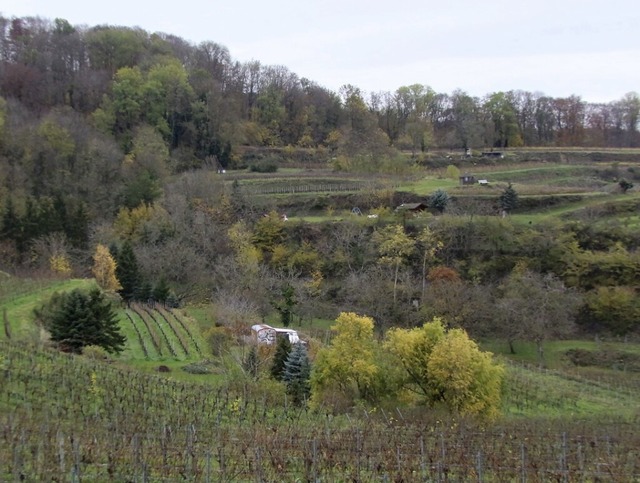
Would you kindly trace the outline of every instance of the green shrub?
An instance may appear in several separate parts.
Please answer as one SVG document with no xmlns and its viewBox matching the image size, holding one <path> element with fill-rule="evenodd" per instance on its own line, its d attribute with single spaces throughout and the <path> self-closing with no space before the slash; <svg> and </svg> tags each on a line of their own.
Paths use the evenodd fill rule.
<svg viewBox="0 0 640 483">
<path fill-rule="evenodd" d="M 249 168 L 251 172 L 264 173 L 275 173 L 278 169 L 277 163 L 270 161 L 264 160 L 251 164 Z"/>
<path fill-rule="evenodd" d="M 215 356 L 221 356 L 233 342 L 233 336 L 230 330 L 225 327 L 213 327 L 205 333 L 205 338 L 208 343 L 211 350 L 211 354 Z"/>
</svg>

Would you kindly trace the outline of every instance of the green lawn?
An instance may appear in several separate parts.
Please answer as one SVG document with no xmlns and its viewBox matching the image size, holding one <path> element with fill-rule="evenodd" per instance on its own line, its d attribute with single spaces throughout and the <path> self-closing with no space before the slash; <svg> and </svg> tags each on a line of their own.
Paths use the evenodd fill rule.
<svg viewBox="0 0 640 483">
<path fill-rule="evenodd" d="M 39 337 L 39 330 L 33 323 L 34 319 L 33 310 L 47 301 L 56 292 L 66 292 L 78 288 L 88 289 L 95 286 L 95 281 L 91 279 L 48 280 L 36 281 L 26 279 L 22 280 L 13 277 L 3 278 L 0 284 L 0 305 L 4 314 L 6 310 L 6 317 L 9 322 L 11 337 L 17 339 Z M 4 329 L 0 333 L 0 338 L 5 338 Z"/>
</svg>

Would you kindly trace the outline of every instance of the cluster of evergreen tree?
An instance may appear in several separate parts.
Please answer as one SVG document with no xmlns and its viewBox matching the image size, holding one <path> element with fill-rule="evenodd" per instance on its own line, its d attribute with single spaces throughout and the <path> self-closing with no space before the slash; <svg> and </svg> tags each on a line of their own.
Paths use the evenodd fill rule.
<svg viewBox="0 0 640 483">
<path fill-rule="evenodd" d="M 52 198 L 26 197 L 24 205 L 24 210 L 18 211 L 11 197 L 7 198 L 2 216 L 0 228 L 0 239 L 14 244 L 19 254 L 23 256 L 28 252 L 30 242 L 38 238 L 57 233 L 63 234 L 70 245 L 75 248 L 86 248 L 89 236 L 88 230 L 89 220 L 89 214 L 83 202 L 75 202 L 71 199 L 58 195 Z"/>
<path fill-rule="evenodd" d="M 272 363 L 270 370 L 271 376 L 275 379 L 283 382 L 287 389 L 287 394 L 291 397 L 294 404 L 299 405 L 304 405 L 308 401 L 311 391 L 310 379 L 311 375 L 311 364 L 309 359 L 306 345 L 303 343 L 291 344 L 287 337 L 277 339 L 278 340 Z"/>
<path fill-rule="evenodd" d="M 109 249 L 116 262 L 116 269 L 115 274 L 120 286 L 118 293 L 124 301 L 128 303 L 133 301 L 152 302 L 164 303 L 173 307 L 177 307 L 179 302 L 175 294 L 170 288 L 166 279 L 162 276 L 154 285 L 142 275 L 139 265 L 132 246 L 130 242 L 126 241 L 120 248 L 114 245 Z"/>
</svg>

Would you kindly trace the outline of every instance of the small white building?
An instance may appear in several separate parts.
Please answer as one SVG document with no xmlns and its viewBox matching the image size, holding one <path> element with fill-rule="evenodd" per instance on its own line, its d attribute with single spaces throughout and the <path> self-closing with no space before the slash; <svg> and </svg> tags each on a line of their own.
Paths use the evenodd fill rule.
<svg viewBox="0 0 640 483">
<path fill-rule="evenodd" d="M 252 337 L 257 343 L 261 344 L 272 345 L 276 343 L 279 338 L 287 338 L 291 344 L 304 343 L 300 338 L 296 330 L 285 328 L 274 328 L 266 324 L 256 324 L 251 327 L 252 333 Z"/>
</svg>

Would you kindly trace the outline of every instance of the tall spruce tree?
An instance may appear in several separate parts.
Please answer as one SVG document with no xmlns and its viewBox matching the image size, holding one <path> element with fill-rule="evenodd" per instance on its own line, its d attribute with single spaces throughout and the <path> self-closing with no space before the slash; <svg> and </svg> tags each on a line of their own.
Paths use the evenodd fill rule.
<svg viewBox="0 0 640 483">
<path fill-rule="evenodd" d="M 510 182 L 507 187 L 500 196 L 499 201 L 500 207 L 503 213 L 509 213 L 514 210 L 517 206 L 518 202 L 518 195 L 515 189 L 513 188 Z"/>
<path fill-rule="evenodd" d="M 166 302 L 170 294 L 171 290 L 165 277 L 162 275 L 156 284 L 153 289 L 152 295 L 153 299 L 157 302 L 164 303 Z"/>
<path fill-rule="evenodd" d="M 441 189 L 438 189 L 428 198 L 427 203 L 430 208 L 436 210 L 440 213 L 443 213 L 447 207 L 450 201 L 450 197 L 447 192 Z"/>
<path fill-rule="evenodd" d="M 116 253 L 116 276 L 122 287 L 118 292 L 125 301 L 130 301 L 136 299 L 141 287 L 141 277 L 136 257 L 130 242 L 126 241 L 121 248 Z"/>
<path fill-rule="evenodd" d="M 311 370 L 311 366 L 306 347 L 302 342 L 294 345 L 286 361 L 282 378 L 287 387 L 287 392 L 292 398 L 295 405 L 303 405 L 309 398 L 311 390 L 310 382 Z"/>
<path fill-rule="evenodd" d="M 64 352 L 81 353 L 84 347 L 92 345 L 99 346 L 111 353 L 117 353 L 123 350 L 126 339 L 120 332 L 116 313 L 111 304 L 100 290 L 96 288 L 88 292 L 78 289 L 68 293 L 54 295 L 45 307 L 35 313 L 42 322 L 44 326 L 50 333 L 52 341 L 56 342 Z"/>
</svg>

